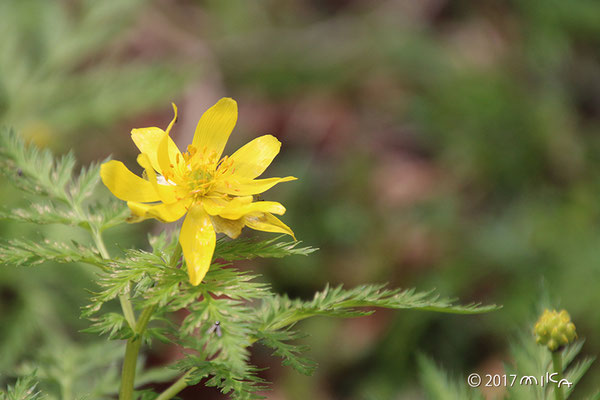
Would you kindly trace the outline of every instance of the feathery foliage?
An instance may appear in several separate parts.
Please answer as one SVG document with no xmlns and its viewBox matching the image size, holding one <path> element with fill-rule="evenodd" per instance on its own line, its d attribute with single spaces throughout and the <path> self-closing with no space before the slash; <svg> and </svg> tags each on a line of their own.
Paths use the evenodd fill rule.
<svg viewBox="0 0 600 400">
<path fill-rule="evenodd" d="M 297 247 L 302 243 L 299 241 L 292 242 L 280 241 L 281 236 L 260 242 L 256 242 L 249 239 L 238 239 L 234 242 L 223 238 L 217 241 L 216 249 L 215 251 L 219 258 L 227 261 L 231 261 L 258 258 L 281 258 L 293 255 L 309 255 L 318 249 L 307 247 Z"/>
<path fill-rule="evenodd" d="M 122 346 L 116 342 L 97 341 L 81 344 L 62 340 L 58 339 L 39 349 L 39 356 L 37 360 L 24 363 L 17 368 L 17 372 L 21 377 L 12 391 L 16 394 L 16 389 L 20 384 L 25 387 L 35 388 L 49 400 L 56 400 L 73 398 L 80 399 L 84 398 L 101 400 L 110 399 L 116 394 L 119 383 L 120 367 L 122 356 Z M 173 378 L 176 372 L 172 370 L 160 368 L 152 368 L 144 370 L 138 370 L 136 382 L 139 386 L 152 382 L 164 382 Z M 35 386 L 31 385 L 35 381 Z"/>
<path fill-rule="evenodd" d="M 47 396 L 41 394 L 37 387 L 39 385 L 36 381 L 35 374 L 20 377 L 14 385 L 9 385 L 6 391 L 0 390 L 0 400 L 43 400 L 47 399 Z"/>
<path fill-rule="evenodd" d="M 301 356 L 302 353 L 309 350 L 309 346 L 304 345 L 293 344 L 289 342 L 302 338 L 302 335 L 289 329 L 280 331 L 259 331 L 257 336 L 259 341 L 266 346 L 274 350 L 273 355 L 283 358 L 282 365 L 291 367 L 300 373 L 306 375 L 312 375 L 317 367 L 316 362 L 307 358 Z"/>
<path fill-rule="evenodd" d="M 56 223 L 65 225 L 78 226 L 92 231 L 99 232 L 125 221 L 127 209 L 115 201 L 99 201 L 91 198 L 99 182 L 99 163 L 82 169 L 75 175 L 75 159 L 71 152 L 55 160 L 49 150 L 40 150 L 34 146 L 29 146 L 14 132 L 4 129 L 0 134 L 0 173 L 6 177 L 16 186 L 25 192 L 41 197 L 42 201 L 33 203 L 29 209 L 20 209 L 0 212 L 0 217 L 40 224 Z"/>
<path fill-rule="evenodd" d="M 31 266 L 50 261 L 62 263 L 82 262 L 98 266 L 104 265 L 99 254 L 86 246 L 75 242 L 71 244 L 60 242 L 56 242 L 46 239 L 40 241 L 36 241 L 24 239 L 14 239 L 0 244 L 0 253 L 3 263 L 18 266 Z"/>
<path fill-rule="evenodd" d="M 76 242 L 66 243 L 43 238 L 37 241 L 14 239 L 0 242 L 1 263 L 22 266 L 33 266 L 47 261 L 88 263 L 97 267 L 96 287 L 91 290 L 90 301 L 81 314 L 92 323 L 84 332 L 104 336 L 111 340 L 127 339 L 129 343 L 151 343 L 155 340 L 171 343 L 184 350 L 186 356 L 171 366 L 184 373 L 184 385 L 202 382 L 207 386 L 214 386 L 235 399 L 260 399 L 256 392 L 266 389 L 266 382 L 259 376 L 260 368 L 250 363 L 251 348 L 257 341 L 272 349 L 282 362 L 305 374 L 312 374 L 317 364 L 301 355 L 308 347 L 296 343 L 303 336 L 295 327 L 299 321 L 315 316 L 350 318 L 371 315 L 376 308 L 407 309 L 466 314 L 488 312 L 498 308 L 479 304 L 459 305 L 430 291 L 389 289 L 382 285 L 362 285 L 352 289 L 328 286 L 309 300 L 294 299 L 273 293 L 267 283 L 261 282 L 258 275 L 237 269 L 231 262 L 242 259 L 273 258 L 311 254 L 316 249 L 278 238 L 260 241 L 245 239 L 235 241 L 218 239 L 213 263 L 201 285 L 190 285 L 177 236 L 164 233 L 148 237 L 152 250 L 124 249 L 121 254 L 111 257 L 104 246 L 101 234 L 108 227 L 125 222 L 126 212 L 112 203 L 95 200 L 98 181 L 98 164 L 75 172 L 75 159 L 70 154 L 55 160 L 50 153 L 24 144 L 14 133 L 6 131 L 0 135 L 0 171 L 26 192 L 34 195 L 30 209 L 5 212 L 2 216 L 31 223 L 44 224 L 54 223 L 88 230 L 96 246 Z M 36 378 L 49 398 L 55 398 L 46 382 L 57 382 L 62 395 L 103 399 L 114 395 L 118 386 L 118 365 L 121 359 L 120 345 L 108 343 L 95 345 L 71 346 L 71 350 L 59 350 L 65 346 L 54 344 L 39 354 L 39 359 L 24 366 L 21 371 L 23 377 L 32 375 L 37 364 Z M 183 309 L 186 315 L 180 323 L 175 323 L 170 316 Z M 114 312 L 111 303 L 119 299 L 124 313 Z M 138 393 L 141 398 L 153 398 L 154 392 L 146 390 Z M 169 373 L 151 375 L 156 383 L 162 375 L 171 377 L 174 370 Z M 30 381 L 22 380 L 19 387 L 32 386 Z M 83 379 L 84 374 L 98 379 L 93 382 Z M 139 371 L 138 384 L 143 381 L 144 372 Z M 135 310 L 140 310 L 136 319 Z"/>
</svg>

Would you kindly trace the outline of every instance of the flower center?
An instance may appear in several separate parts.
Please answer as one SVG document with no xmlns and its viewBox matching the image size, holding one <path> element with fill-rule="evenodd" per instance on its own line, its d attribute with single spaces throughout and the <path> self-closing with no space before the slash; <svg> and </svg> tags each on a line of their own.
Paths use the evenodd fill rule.
<svg viewBox="0 0 600 400">
<path fill-rule="evenodd" d="M 199 152 L 195 146 L 189 145 L 186 152 L 182 154 L 183 158 L 184 173 L 190 194 L 196 199 L 203 197 L 209 192 L 214 181 L 218 164 L 215 152 L 209 153 L 206 148 Z M 179 165 L 179 159 L 175 162 Z"/>
<path fill-rule="evenodd" d="M 206 148 L 200 151 L 193 145 L 189 145 L 186 152 L 181 154 L 182 158 L 178 155 L 171 166 L 173 174 L 165 174 L 168 183 L 170 175 L 181 177 L 177 179 L 187 190 L 196 201 L 210 193 L 214 182 L 218 179 L 223 179 L 235 172 L 234 161 L 227 156 L 218 160 L 215 151 L 209 152 Z"/>
<path fill-rule="evenodd" d="M 203 196 L 208 193 L 212 184 L 214 180 L 214 174 L 209 170 L 201 168 L 189 171 L 188 179 L 188 188 L 193 197 L 197 199 Z"/>
</svg>

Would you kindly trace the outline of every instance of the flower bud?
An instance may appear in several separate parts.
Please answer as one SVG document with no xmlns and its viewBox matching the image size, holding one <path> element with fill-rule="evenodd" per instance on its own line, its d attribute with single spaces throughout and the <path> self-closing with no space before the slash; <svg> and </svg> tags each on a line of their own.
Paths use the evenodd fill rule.
<svg viewBox="0 0 600 400">
<path fill-rule="evenodd" d="M 558 313 L 555 309 L 551 311 L 546 309 L 534 326 L 534 334 L 536 337 L 536 343 L 547 346 L 549 350 L 553 352 L 566 345 L 574 341 L 577 336 L 575 330 L 575 326 L 571 321 L 570 316 L 566 310 L 562 310 Z"/>
</svg>

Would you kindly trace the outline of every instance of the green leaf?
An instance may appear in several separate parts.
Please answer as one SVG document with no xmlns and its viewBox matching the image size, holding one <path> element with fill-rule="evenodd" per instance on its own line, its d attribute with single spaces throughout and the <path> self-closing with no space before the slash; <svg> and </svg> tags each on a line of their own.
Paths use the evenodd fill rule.
<svg viewBox="0 0 600 400">
<path fill-rule="evenodd" d="M 97 201 L 88 205 L 87 210 L 88 220 L 89 224 L 100 232 L 112 227 L 125 223 L 127 219 L 131 214 L 129 208 L 121 201 L 112 196 L 103 201 Z"/>
<path fill-rule="evenodd" d="M 97 342 L 78 344 L 62 339 L 56 338 L 39 349 L 36 359 L 21 364 L 16 372 L 20 375 L 29 375 L 35 371 L 40 386 L 43 390 L 54 398 L 61 399 L 66 392 L 71 394 L 70 398 L 78 399 L 83 398 L 106 400 L 110 399 L 118 391 L 120 372 L 120 360 L 122 356 L 122 344 L 113 342 Z"/>
<path fill-rule="evenodd" d="M 245 375 L 241 375 L 231 370 L 227 364 L 216 360 L 210 361 L 206 361 L 198 357 L 190 356 L 178 363 L 178 368 L 191 371 L 188 381 L 190 385 L 197 384 L 203 379 L 208 378 L 204 383 L 207 387 L 217 387 L 225 394 L 230 394 L 232 399 L 241 400 L 247 400 L 262 399 L 265 397 L 255 393 L 258 391 L 265 390 L 264 380 L 255 374 L 260 370 L 250 365 Z"/>
<path fill-rule="evenodd" d="M 118 313 L 110 312 L 111 313 L 106 313 L 99 317 L 95 318 L 90 318 L 92 325 L 87 328 L 82 330 L 82 332 L 89 333 L 94 333 L 100 335 L 107 335 L 109 339 L 114 340 L 119 339 L 123 340 L 132 337 L 134 334 L 122 313 Z"/>
<path fill-rule="evenodd" d="M 571 387 L 562 386 L 566 389 L 566 398 L 569 398 L 578 383 L 581 379 L 588 371 L 595 359 L 594 357 L 588 357 L 577 363 L 571 366 L 567 372 L 564 375 L 567 380 L 573 384 Z"/>
<path fill-rule="evenodd" d="M 261 343 L 270 348 L 275 350 L 273 355 L 281 357 L 284 359 L 281 365 L 290 366 L 300 373 L 309 376 L 313 374 L 317 366 L 317 363 L 309 359 L 299 356 L 299 354 L 308 350 L 308 346 L 302 345 L 295 345 L 286 342 L 289 341 L 298 339 L 300 335 L 294 332 L 287 330 L 286 331 L 264 332 L 258 332 L 258 338 Z"/>
<path fill-rule="evenodd" d="M 271 239 L 262 241 L 254 241 L 250 239 L 243 239 L 229 240 L 223 237 L 217 241 L 215 252 L 215 258 L 220 258 L 228 261 L 243 260 L 247 260 L 255 258 L 281 258 L 293 255 L 308 255 L 318 250 L 311 247 L 297 247 L 302 243 L 299 241 L 278 241 L 282 236 Z"/>
<path fill-rule="evenodd" d="M 87 167 L 83 167 L 77 176 L 74 172 L 75 160 L 71 153 L 56 160 L 48 150 L 40 150 L 31 145 L 26 145 L 22 139 L 12 131 L 4 130 L 0 133 L 0 172 L 18 187 L 28 193 L 42 196 L 45 200 L 35 202 L 27 209 L 19 209 L 8 211 L 0 211 L 0 218 L 4 218 L 39 224 L 51 224 L 56 223 L 79 227 L 100 232 L 108 228 L 124 222 L 129 213 L 123 202 L 116 200 L 112 195 L 108 201 L 94 200 L 92 204 L 88 204 L 100 180 L 100 163 L 94 163 Z"/>
<path fill-rule="evenodd" d="M 19 378 L 14 386 L 9 385 L 6 391 L 0 390 L 0 400 L 42 400 L 47 398 L 37 389 L 38 384 L 36 380 L 35 371 L 30 375 Z"/>
<path fill-rule="evenodd" d="M 55 160 L 49 150 L 40 150 L 34 146 L 27 146 L 20 137 L 4 128 L 0 134 L 0 172 L 19 188 L 24 191 L 58 200 L 66 204 L 70 204 L 71 198 L 67 190 L 67 184 L 71 182 L 75 161 L 74 157 L 70 153 L 60 158 Z"/>
<path fill-rule="evenodd" d="M 26 222 L 33 223 L 40 225 L 51 224 L 59 224 L 75 226 L 87 226 L 87 221 L 79 216 L 73 211 L 62 207 L 58 207 L 50 202 L 39 202 L 37 203 L 32 203 L 28 209 L 15 209 L 8 211 L 0 211 L 0 219 L 9 219 Z"/>
<path fill-rule="evenodd" d="M 450 313 L 469 314 L 484 313 L 499 309 L 496 305 L 484 306 L 477 304 L 457 305 L 453 299 L 441 298 L 431 291 L 423 292 L 417 292 L 413 289 L 404 290 L 400 289 L 385 289 L 385 285 L 362 285 L 350 290 L 344 290 L 341 285 L 334 288 L 326 287 L 323 291 L 315 293 L 313 301 L 291 300 L 286 296 L 275 296 L 264 301 L 259 313 L 263 324 L 263 330 L 280 329 L 303 319 L 313 316 L 352 317 L 368 315 L 374 312 L 372 308 L 409 309 Z"/>
<path fill-rule="evenodd" d="M 122 343 L 100 341 L 81 344 L 56 338 L 40 348 L 36 359 L 24 363 L 15 371 L 20 377 L 34 376 L 40 388 L 52 398 L 58 399 L 67 398 L 77 399 L 106 400 L 113 399 L 119 389 L 123 349 Z M 144 371 L 140 368 L 136 373 L 136 387 L 153 383 L 167 382 L 175 377 L 177 370 L 162 368 L 150 368 Z M 68 392 L 72 396 L 65 396 Z M 18 397 L 19 400 L 26 397 Z"/>
<path fill-rule="evenodd" d="M 70 244 L 47 239 L 43 239 L 36 241 L 25 239 L 15 239 L 4 242 L 0 242 L 0 259 L 2 264 L 18 266 L 31 266 L 50 261 L 54 262 L 63 263 L 83 262 L 104 268 L 106 263 L 97 252 L 91 250 L 88 246 L 80 244 L 74 241 Z"/>
<path fill-rule="evenodd" d="M 89 198 L 93 193 L 100 180 L 100 163 L 93 163 L 86 167 L 82 167 L 78 176 L 70 187 L 69 189 L 69 193 L 75 204 L 81 205 L 85 199 Z M 103 162 L 109 161 L 107 159 Z"/>
<path fill-rule="evenodd" d="M 184 320 L 178 333 L 181 342 L 186 347 L 194 350 L 208 359 L 215 358 L 227 365 L 230 370 L 239 374 L 244 374 L 248 369 L 248 363 L 250 355 L 249 348 L 252 343 L 252 333 L 251 326 L 252 310 L 239 301 L 228 299 L 217 299 L 207 296 L 188 307 L 190 313 Z M 200 335 L 193 335 L 196 331 Z M 218 329 L 215 324 L 219 324 Z"/>
</svg>

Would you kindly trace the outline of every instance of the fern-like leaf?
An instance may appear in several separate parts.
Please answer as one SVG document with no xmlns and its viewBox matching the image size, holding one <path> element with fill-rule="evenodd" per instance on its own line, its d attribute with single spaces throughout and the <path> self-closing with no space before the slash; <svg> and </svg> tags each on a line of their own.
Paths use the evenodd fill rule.
<svg viewBox="0 0 600 400">
<path fill-rule="evenodd" d="M 100 232 L 107 228 L 124 222 L 128 213 L 122 202 L 118 202 L 114 199 L 88 204 L 100 180 L 99 172 L 100 166 L 97 162 L 81 169 L 79 174 L 75 174 L 75 159 L 71 153 L 59 158 L 54 158 L 49 150 L 41 150 L 32 145 L 26 145 L 22 139 L 12 131 L 4 129 L 0 133 L 0 173 L 7 177 L 15 186 L 28 193 L 43 197 L 44 201 L 37 201 L 28 208 L 8 211 L 0 211 L 0 218 L 7 218 L 40 224 L 56 223 L 73 226 L 78 226 L 86 229 Z"/>
<path fill-rule="evenodd" d="M 38 389 L 38 384 L 34 371 L 32 374 L 19 378 L 13 386 L 9 385 L 6 391 L 0 390 L 0 400 L 43 400 L 47 398 Z"/>
<path fill-rule="evenodd" d="M 281 236 L 272 239 L 261 241 L 254 241 L 250 239 L 237 239 L 234 241 L 222 238 L 217 241 L 215 252 L 215 258 L 220 258 L 227 261 L 246 260 L 256 258 L 281 258 L 294 255 L 308 255 L 319 249 L 308 247 L 298 247 L 302 242 L 284 241 L 280 241 Z"/>
<path fill-rule="evenodd" d="M 302 346 L 289 343 L 290 340 L 296 340 L 300 337 L 297 333 L 288 330 L 284 331 L 280 331 L 258 332 L 258 338 L 262 344 L 274 350 L 273 355 L 283 358 L 282 366 L 290 366 L 300 373 L 309 376 L 313 374 L 318 364 L 312 360 L 300 356 L 300 354 L 308 350 L 308 346 Z"/>
<path fill-rule="evenodd" d="M 45 239 L 36 241 L 25 239 L 14 239 L 4 242 L 0 242 L 0 263 L 7 265 L 22 266 L 30 266 L 39 264 L 50 261 L 54 262 L 63 263 L 83 262 L 104 268 L 107 262 L 101 258 L 99 254 L 90 249 L 89 247 L 73 241 L 71 244 Z"/>
<path fill-rule="evenodd" d="M 351 317 L 368 315 L 374 312 L 373 308 L 410 309 L 451 313 L 470 314 L 489 312 L 500 308 L 494 305 L 483 306 L 479 304 L 457 305 L 453 299 L 441 298 L 431 291 L 423 292 L 417 292 L 413 289 L 404 290 L 400 289 L 385 289 L 385 285 L 362 285 L 346 291 L 341 285 L 333 288 L 328 286 L 322 291 L 316 293 L 311 301 L 292 300 L 285 296 L 275 296 L 265 301 L 259 312 L 262 320 L 264 330 L 280 329 L 301 320 L 312 316 Z"/>
</svg>

